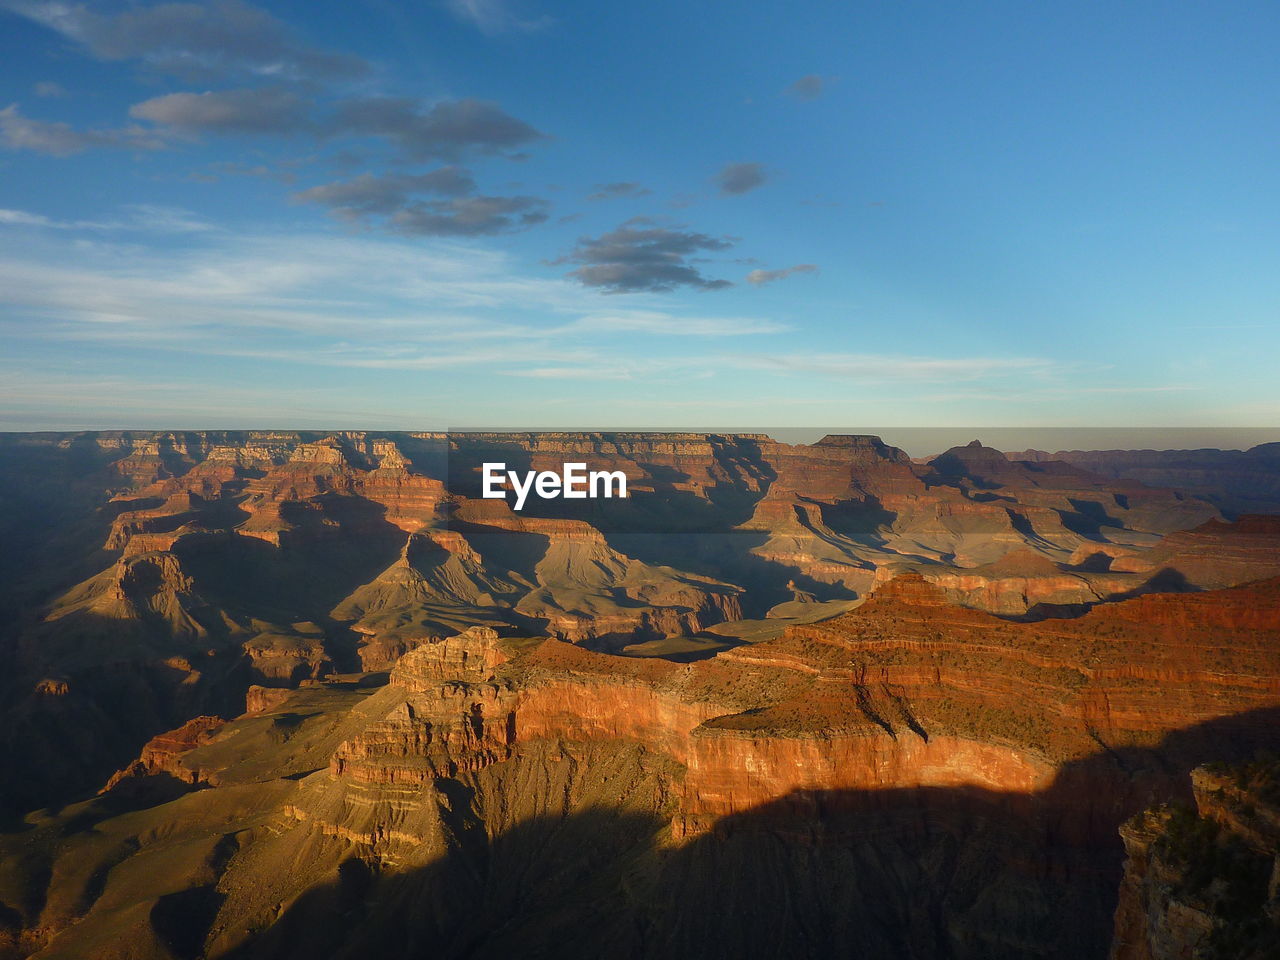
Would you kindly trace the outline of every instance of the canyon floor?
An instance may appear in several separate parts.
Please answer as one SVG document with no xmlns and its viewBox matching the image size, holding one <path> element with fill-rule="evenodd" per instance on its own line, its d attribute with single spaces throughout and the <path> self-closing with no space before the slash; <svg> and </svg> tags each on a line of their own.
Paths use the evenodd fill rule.
<svg viewBox="0 0 1280 960">
<path fill-rule="evenodd" d="M 976 442 L 918 461 L 875 437 L 834 435 L 804 446 L 749 434 L 146 432 L 0 434 L 0 958 L 391 957 L 1268 957 L 1277 916 L 1276 820 L 1267 751 L 1280 752 L 1280 443 L 1242 451 L 997 451 Z M 627 474 L 627 500 L 530 502 L 524 511 L 479 495 L 482 462 L 540 471 L 574 461 Z"/>
</svg>

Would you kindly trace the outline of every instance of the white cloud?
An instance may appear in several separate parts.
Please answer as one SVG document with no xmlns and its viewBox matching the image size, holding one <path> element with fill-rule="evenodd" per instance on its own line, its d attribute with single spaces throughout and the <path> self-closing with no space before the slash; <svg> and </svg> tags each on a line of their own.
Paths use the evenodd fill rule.
<svg viewBox="0 0 1280 960">
<path fill-rule="evenodd" d="M 9 225 L 46 227 L 57 226 L 56 222 L 45 216 L 20 210 L 8 209 L 0 209 L 0 224 Z"/>
<path fill-rule="evenodd" d="M 0 226 L 29 227 L 69 231 L 135 231 L 155 233 L 196 233 L 214 230 L 214 226 L 189 211 L 179 208 L 148 204 L 132 204 L 121 207 L 122 216 L 108 220 L 62 220 L 23 210 L 0 208 Z"/>
<path fill-rule="evenodd" d="M 544 28 L 552 22 L 549 17 L 524 18 L 514 12 L 510 0 L 446 0 L 448 8 L 459 20 L 469 23 L 488 35 L 493 35 L 511 32 L 528 32 Z"/>
<path fill-rule="evenodd" d="M 1052 371 L 1056 364 L 1046 359 L 1030 357 L 943 357 L 829 353 L 825 354 L 792 354 L 730 357 L 728 362 L 744 368 L 792 374 L 814 374 L 836 378 L 866 381 L 902 380 L 927 381 L 960 381 L 1015 374 L 1044 374 Z"/>
<path fill-rule="evenodd" d="M 337 237 L 310 233 L 245 235 L 211 229 L 185 212 L 160 208 L 133 208 L 120 221 L 59 221 L 31 211 L 0 211 L 0 225 L 11 227 L 8 243 L 0 230 L 0 327 L 13 336 L 62 343 L 98 343 L 297 363 L 362 368 L 436 369 L 485 366 L 519 371 L 539 366 L 605 364 L 621 342 L 698 338 L 742 338 L 782 332 L 787 327 L 764 318 L 683 316 L 654 309 L 652 296 L 609 297 L 560 279 L 521 275 L 503 253 L 455 242 L 416 243 L 366 236 Z M 110 242 L 100 235 L 110 228 L 186 233 L 181 242 L 151 247 Z"/>
<path fill-rule="evenodd" d="M 547 381 L 690 381 L 729 372 L 740 382 L 776 378 L 807 385 L 805 393 L 829 391 L 813 384 L 832 381 L 1002 385 L 1002 389 L 1044 387 L 1061 369 L 1044 358 L 993 356 L 954 357 L 782 352 L 773 338 L 789 332 L 789 325 L 762 317 L 687 315 L 658 308 L 659 297 L 642 294 L 608 295 L 557 277 L 527 276 L 502 252 L 457 241 L 412 242 L 368 235 L 341 237 L 315 233 L 238 234 L 209 228 L 182 211 L 135 207 L 118 221 L 63 223 L 30 211 L 0 211 L 0 222 L 12 229 L 0 232 L 0 332 L 12 341 L 65 350 L 92 364 L 96 346 L 288 364 L 372 370 L 475 371 L 477 376 L 517 375 Z M 103 223 L 182 234 L 180 240 L 152 246 L 110 242 Z"/>
<path fill-rule="evenodd" d="M 573 322 L 566 330 L 621 333 L 630 332 L 643 332 L 676 336 L 709 337 L 726 337 L 781 333 L 792 329 L 789 325 L 770 320 L 739 317 L 693 317 L 650 311 L 633 311 L 623 314 L 598 314 L 585 316 Z"/>
<path fill-rule="evenodd" d="M 93 9 L 93 5 L 55 0 L 2 0 L 1 7 L 37 22 L 78 44 L 103 61 L 139 61 L 158 71 L 190 79 L 218 79 L 241 75 L 282 77 L 296 80 L 329 81 L 356 79 L 368 73 L 369 65 L 358 58 L 315 48 L 300 42 L 286 25 L 266 11 L 239 0 L 222 0 L 212 3 L 171 2 L 150 5 L 128 4 L 116 11 Z"/>
</svg>

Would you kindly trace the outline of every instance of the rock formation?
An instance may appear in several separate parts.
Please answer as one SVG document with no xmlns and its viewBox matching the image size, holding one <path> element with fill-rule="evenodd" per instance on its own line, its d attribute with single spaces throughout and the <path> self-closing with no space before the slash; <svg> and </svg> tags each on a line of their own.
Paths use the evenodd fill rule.
<svg viewBox="0 0 1280 960">
<path fill-rule="evenodd" d="M 1127 855 L 1111 955 L 1114 960 L 1174 960 L 1191 957 L 1206 960 L 1261 960 L 1275 955 L 1280 939 L 1280 764 L 1273 759 L 1233 767 L 1220 763 L 1194 769 L 1191 776 L 1194 806 L 1165 805 L 1143 811 L 1124 823 L 1121 831 Z"/>
<path fill-rule="evenodd" d="M 0 838 L 0 900 L 12 914 L 13 942 L 42 956 L 134 957 L 355 955 L 408 956 L 427 942 L 442 956 L 494 956 L 517 949 L 595 956 L 605 935 L 616 956 L 724 956 L 823 955 L 844 944 L 872 957 L 1102 956 L 1108 947 L 1119 872 L 1118 826 L 1151 800 L 1175 797 L 1196 763 L 1280 742 L 1280 579 L 1209 593 L 1145 596 L 1100 606 L 1080 618 L 1015 623 L 952 604 L 938 586 L 910 573 L 886 583 L 855 611 L 690 664 L 612 656 L 556 639 L 506 638 L 483 626 L 418 646 L 401 656 L 383 687 L 347 680 L 301 687 L 280 704 L 232 722 L 210 739 L 183 729 L 161 739 L 132 770 L 129 811 L 110 807 L 122 784 L 96 800 L 28 819 L 26 832 Z M 805 892 L 784 910 L 760 910 L 752 891 L 784 896 L 787 888 Z M 172 782 L 210 785 L 173 798 Z M 106 881 L 86 892 L 85 879 L 106 870 Z M 168 744 L 192 744 L 175 759 Z"/>
<path fill-rule="evenodd" d="M 1046 452 L 1031 450 L 1012 455 L 1020 459 L 1039 462 L 1048 461 L 1069 463 L 1104 477 L 1136 480 L 1150 486 L 1171 488 L 1200 494 L 1233 513 L 1275 512 L 1280 505 L 1280 443 L 1265 443 L 1246 450 L 1127 450 Z"/>
</svg>

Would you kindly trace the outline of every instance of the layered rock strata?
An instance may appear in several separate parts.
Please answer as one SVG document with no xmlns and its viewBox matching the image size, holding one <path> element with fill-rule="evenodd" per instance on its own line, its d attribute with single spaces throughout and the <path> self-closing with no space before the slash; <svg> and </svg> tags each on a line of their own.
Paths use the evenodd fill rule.
<svg viewBox="0 0 1280 960">
<path fill-rule="evenodd" d="M 1010 458 L 977 443 L 918 464 L 876 437 L 833 435 L 811 445 L 787 445 L 756 434 L 522 433 L 477 434 L 259 431 L 116 432 L 0 436 L 0 486 L 6 506 L 0 525 L 14 556 L 0 557 L 0 719 L 0 760 L 29 772 L 0 791 L 0 807 L 12 812 L 85 794 L 132 758 L 149 738 L 202 714 L 236 715 L 250 686 L 296 686 L 336 671 L 389 670 L 406 651 L 479 624 L 507 634 L 546 634 L 599 649 L 681 650 L 696 656 L 846 610 L 904 571 L 920 573 L 960 603 L 1011 618 L 1060 617 L 1141 592 L 1219 587 L 1275 574 L 1273 537 L 1246 522 L 1212 525 L 1218 511 L 1204 499 L 1100 476 L 1067 464 Z M 478 498 L 479 465 L 492 459 L 519 469 L 556 469 L 566 460 L 626 472 L 633 495 L 624 501 L 541 502 L 516 515 L 506 503 Z M 76 745 L 47 765 L 33 762 L 59 742 Z M 64 694 L 50 696 L 43 682 L 65 684 Z"/>
<path fill-rule="evenodd" d="M 170 957 L 179 918 L 188 955 L 302 957 L 321 952 L 406 957 L 428 945 L 441 956 L 497 956 L 520 950 L 586 956 L 607 941 L 617 957 L 764 956 L 857 950 L 869 957 L 1097 957 L 1106 953 L 1120 862 L 1116 827 L 1152 800 L 1175 797 L 1195 764 L 1277 743 L 1280 708 L 1280 579 L 1209 593 L 1137 596 L 1070 619 L 1015 622 L 952 604 L 938 586 L 909 573 L 884 584 L 859 608 L 823 623 L 791 627 L 780 637 L 689 664 L 611 656 L 553 638 L 506 638 L 483 626 L 408 650 L 379 688 L 352 677 L 306 687 L 160 765 L 169 783 L 179 766 L 210 787 L 122 814 L 99 802 L 29 819 L 25 832 L 0 840 L 0 889 L 15 943 L 48 958 L 88 955 Z M 760 910 L 759 896 L 785 896 L 800 892 L 785 910 Z M 97 823 L 92 834 L 66 828 L 70 818 Z M 108 862 L 105 885 L 84 886 Z"/>
</svg>

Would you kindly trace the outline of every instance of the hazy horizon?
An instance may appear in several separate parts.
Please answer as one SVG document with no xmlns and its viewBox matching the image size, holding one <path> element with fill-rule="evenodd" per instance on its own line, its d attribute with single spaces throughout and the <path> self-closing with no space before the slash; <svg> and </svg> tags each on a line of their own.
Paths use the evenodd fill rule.
<svg viewBox="0 0 1280 960">
<path fill-rule="evenodd" d="M 927 457 L 976 440 L 1007 453 L 1034 449 L 1049 452 L 1088 450 L 1245 450 L 1264 444 L 1280 442 L 1280 428 L 1242 427 L 1031 427 L 1003 426 L 919 427 L 850 426 L 844 427 L 711 426 L 699 425 L 668 429 L 644 425 L 618 426 L 537 426 L 502 424 L 434 427 L 418 425 L 379 427 L 274 424 L 253 426 L 69 427 L 62 429 L 2 430 L 0 435 L 32 433 L 197 432 L 297 431 L 311 433 L 365 431 L 372 433 L 453 432 L 691 433 L 762 434 L 789 444 L 811 444 L 830 434 L 873 435 L 915 457 Z"/>
</svg>

